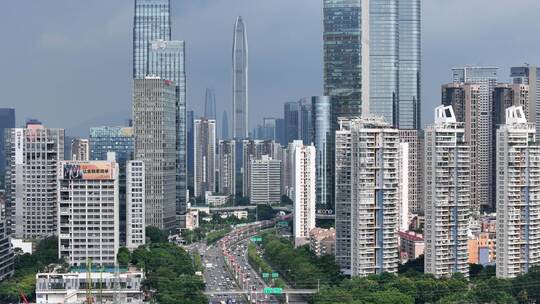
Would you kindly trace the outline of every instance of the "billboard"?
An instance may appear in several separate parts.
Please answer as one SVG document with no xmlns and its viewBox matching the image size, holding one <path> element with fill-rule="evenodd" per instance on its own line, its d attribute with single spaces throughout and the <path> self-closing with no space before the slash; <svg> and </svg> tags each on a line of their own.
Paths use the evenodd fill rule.
<svg viewBox="0 0 540 304">
<path fill-rule="evenodd" d="M 63 168 L 63 179 L 76 180 L 104 180 L 113 179 L 113 167 L 111 163 L 107 163 L 103 162 L 99 163 L 90 163 L 64 163 Z"/>
</svg>

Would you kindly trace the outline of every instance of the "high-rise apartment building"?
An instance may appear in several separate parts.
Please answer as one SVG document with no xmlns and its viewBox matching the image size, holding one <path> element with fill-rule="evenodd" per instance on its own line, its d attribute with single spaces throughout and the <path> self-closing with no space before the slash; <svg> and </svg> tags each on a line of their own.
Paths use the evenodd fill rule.
<svg viewBox="0 0 540 304">
<path fill-rule="evenodd" d="M 396 272 L 398 263 L 397 211 L 398 205 L 399 136 L 398 131 L 379 117 L 364 116 L 363 118 L 351 118 L 348 122 L 340 121 L 340 134 L 336 133 L 336 180 L 349 179 L 349 188 L 336 184 L 336 197 L 339 191 L 349 191 L 349 201 L 336 201 L 336 218 L 340 215 L 349 213 L 350 227 L 346 228 L 342 226 L 343 222 L 336 221 L 336 231 L 350 229 L 350 264 L 345 270 L 350 269 L 351 276 L 364 276 L 386 272 Z M 347 139 L 346 132 L 350 133 L 349 150 L 337 152 L 338 135 L 341 150 L 345 145 L 340 142 Z M 343 163 L 337 164 L 344 155 L 347 159 Z M 340 241 L 335 245 L 341 245 Z M 347 234 L 342 231 L 341 235 Z"/>
<path fill-rule="evenodd" d="M 234 196 L 236 193 L 236 179 L 234 167 L 235 161 L 235 140 L 219 140 L 219 179 L 218 181 L 219 189 L 218 193 L 230 196 Z"/>
<path fill-rule="evenodd" d="M 135 0 L 135 9 L 133 33 L 133 79 L 143 79 L 149 75 L 149 62 L 148 62 L 150 46 L 153 41 L 160 40 L 171 40 L 171 31 L 170 0 Z"/>
<path fill-rule="evenodd" d="M 90 158 L 90 148 L 89 141 L 88 139 L 74 138 L 71 142 L 71 160 L 84 161 L 88 161 Z"/>
<path fill-rule="evenodd" d="M 335 255 L 336 261 L 343 273 L 351 275 L 351 225 L 351 202 L 352 198 L 351 193 L 351 149 L 352 143 L 351 120 L 346 118 L 339 119 L 339 127 L 335 133 L 335 160 L 334 164 L 335 168 L 335 216 L 336 238 L 336 250 Z"/>
<path fill-rule="evenodd" d="M 410 186 L 409 175 L 410 177 L 409 168 L 409 161 L 410 151 L 408 143 L 404 143 L 400 141 L 398 148 L 398 180 L 400 181 L 398 185 L 398 193 L 397 216 L 397 226 L 398 231 L 408 231 L 410 214 L 409 209 L 409 192 Z"/>
<path fill-rule="evenodd" d="M 497 278 L 513 278 L 529 271 L 531 267 L 540 265 L 540 145 L 536 139 L 536 132 L 534 124 L 529 124 L 522 107 L 512 106 L 506 110 L 506 125 L 501 125 L 497 132 L 497 194 L 496 266 Z"/>
<path fill-rule="evenodd" d="M 281 160 L 273 158 L 265 154 L 259 159 L 252 158 L 250 162 L 250 190 L 249 195 L 251 204 L 279 204 L 281 201 L 281 180 L 280 182 L 281 174 Z"/>
<path fill-rule="evenodd" d="M 314 146 L 303 146 L 295 148 L 294 155 L 294 169 L 293 173 L 294 179 L 294 195 L 293 199 L 294 209 L 293 213 L 294 215 L 293 229 L 294 241 L 295 246 L 302 246 L 309 242 L 310 231 L 315 228 L 316 200 L 316 150 Z"/>
<path fill-rule="evenodd" d="M 480 212 L 481 206 L 487 205 L 488 199 L 487 192 L 489 188 L 489 175 L 491 171 L 489 157 L 492 153 L 489 149 L 489 138 L 486 138 L 487 130 L 487 119 L 484 112 L 481 116 L 480 110 L 487 106 L 479 104 L 487 102 L 487 98 L 481 96 L 481 86 L 477 84 L 454 83 L 442 86 L 442 105 L 447 106 L 451 106 L 457 122 L 463 123 L 465 139 L 470 149 L 470 208 L 474 215 Z"/>
<path fill-rule="evenodd" d="M 236 20 L 234 29 L 233 44 L 233 63 L 232 61 L 233 69 L 233 138 L 238 139 L 243 139 L 248 137 L 249 121 L 249 105 L 248 82 L 248 49 L 246 28 L 241 15 Z"/>
<path fill-rule="evenodd" d="M 452 68 L 453 84 L 463 84 L 478 85 L 478 91 L 477 100 L 472 103 L 472 108 L 465 110 L 474 113 L 474 118 L 472 128 L 476 129 L 475 134 L 469 139 L 476 142 L 474 143 L 470 141 L 473 162 L 472 165 L 476 167 L 472 177 L 476 193 L 473 202 L 475 208 L 475 212 L 482 206 L 493 208 L 495 199 L 495 177 L 491 175 L 492 169 L 495 165 L 495 161 L 491 156 L 495 146 L 492 134 L 496 130 L 492 130 L 492 121 L 493 91 L 497 83 L 497 72 L 498 68 L 490 67 L 484 67 L 469 66 L 461 68 Z M 458 109 L 454 107 L 457 117 L 461 116 L 457 113 Z M 457 120 L 467 123 L 467 116 L 464 120 Z M 466 135 L 469 127 L 465 125 Z"/>
<path fill-rule="evenodd" d="M 145 167 L 143 161 L 136 160 L 127 161 L 126 176 L 127 187 L 126 209 L 126 248 L 133 250 L 144 244 L 146 240 L 145 229 Z"/>
<path fill-rule="evenodd" d="M 109 126 L 103 126 L 101 127 L 94 127 L 90 128 L 90 135 L 89 139 L 90 151 L 90 160 L 107 160 L 109 153 L 114 152 L 116 161 L 119 166 L 119 207 L 120 229 L 120 244 L 124 245 L 126 241 L 126 166 L 127 162 L 133 158 L 134 148 L 133 127 Z"/>
<path fill-rule="evenodd" d="M 176 204 L 177 212 L 181 213 L 185 213 L 187 200 L 186 195 L 187 184 L 186 171 L 186 99 L 186 82 L 185 59 L 185 45 L 184 41 L 173 41 L 157 40 L 150 43 L 148 63 L 148 73 L 152 76 L 157 76 L 163 79 L 170 80 L 174 82 L 176 86 L 175 120 L 176 128 L 176 151 L 177 155 L 176 160 Z"/>
<path fill-rule="evenodd" d="M 526 113 L 527 117 L 527 121 L 531 123 L 535 123 L 536 126 L 540 126 L 540 70 L 537 66 L 527 65 L 517 67 L 512 67 L 510 75 L 513 84 L 521 84 L 529 86 L 529 92 L 528 105 L 524 109 Z M 537 135 L 540 136 L 540 128 L 537 128 Z"/>
<path fill-rule="evenodd" d="M 0 108 L 0 189 L 4 189 L 5 185 L 5 175 L 4 175 L 6 163 L 6 157 L 5 142 L 5 138 L 4 133 L 6 129 L 15 128 L 15 109 L 9 108 Z"/>
<path fill-rule="evenodd" d="M 470 151 L 463 122 L 458 122 L 451 106 L 438 106 L 435 112 L 435 124 L 427 128 L 425 132 L 425 259 L 425 272 L 430 273 L 438 277 L 449 277 L 454 273 L 460 273 L 467 277 L 469 273 L 467 233 L 470 211 Z"/>
<path fill-rule="evenodd" d="M 26 239 L 36 239 L 55 235 L 57 230 L 57 182 L 56 173 L 58 163 L 64 159 L 64 130 L 46 128 L 40 123 L 36 121 L 27 122 L 26 128 L 20 128 L 6 129 L 6 139 L 7 164 L 6 171 L 6 214 L 8 222 L 8 231 L 14 237 Z"/>
<path fill-rule="evenodd" d="M 399 133 L 400 142 L 408 144 L 408 166 L 407 170 L 408 172 L 407 176 L 408 184 L 408 208 L 410 214 L 423 214 L 424 207 L 423 196 L 424 190 L 423 155 L 424 151 L 423 140 L 423 134 L 422 130 L 400 130 Z"/>
<path fill-rule="evenodd" d="M 176 225 L 176 171 L 177 167 L 176 132 L 176 86 L 174 82 L 154 77 L 148 77 L 144 79 L 134 79 L 133 111 L 135 146 L 134 159 L 144 161 L 145 165 L 145 196 L 146 212 L 145 216 L 146 226 L 154 226 L 162 229 L 173 230 Z"/>
<path fill-rule="evenodd" d="M 403 129 L 418 129 L 420 124 L 421 4 L 421 0 L 392 1 L 382 0 L 324 0 L 324 95 L 338 97 L 335 111 L 336 117 L 353 116 L 370 113 L 382 116 L 396 127 Z"/>
<path fill-rule="evenodd" d="M 194 190 L 195 197 L 204 198 L 207 191 L 214 192 L 216 191 L 216 183 L 215 179 L 216 171 L 216 137 L 215 120 L 205 118 L 195 119 L 194 126 Z"/>
<path fill-rule="evenodd" d="M 59 259 L 64 259 L 72 266 L 85 266 L 90 259 L 94 265 L 109 266 L 115 265 L 119 246 L 119 234 L 118 165 L 113 161 L 64 161 L 59 164 L 57 176 L 58 180 L 58 245 Z"/>
<path fill-rule="evenodd" d="M 294 140 L 289 143 L 287 147 L 282 150 L 282 157 L 281 180 L 282 186 L 281 184 L 282 193 L 292 199 L 294 198 L 294 188 L 295 184 L 294 175 L 295 166 L 294 161 L 294 155 L 296 148 L 304 146 L 302 140 Z"/>
<path fill-rule="evenodd" d="M 327 96 L 315 96 L 311 97 L 312 111 L 312 137 L 311 141 L 315 147 L 316 151 L 316 202 L 319 209 L 334 209 L 334 132 L 336 123 L 332 121 L 333 113 L 332 98 Z"/>
</svg>

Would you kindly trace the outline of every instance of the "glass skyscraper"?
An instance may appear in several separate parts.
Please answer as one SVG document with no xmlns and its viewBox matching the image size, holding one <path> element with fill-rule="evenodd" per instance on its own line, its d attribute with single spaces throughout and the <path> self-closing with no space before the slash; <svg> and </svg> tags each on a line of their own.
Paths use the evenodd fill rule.
<svg viewBox="0 0 540 304">
<path fill-rule="evenodd" d="M 324 31 L 323 35 L 324 47 L 324 95 L 339 97 L 338 107 L 336 109 L 336 116 L 348 116 L 361 114 L 361 36 L 360 16 L 361 12 L 360 4 L 360 0 L 324 0 Z"/>
<path fill-rule="evenodd" d="M 332 98 L 327 96 L 315 96 L 311 97 L 312 111 L 312 141 L 316 151 L 316 203 L 318 209 L 334 209 L 334 155 L 333 151 L 334 143 L 334 131 L 336 127 L 332 125 Z"/>
<path fill-rule="evenodd" d="M 420 127 L 419 115 L 420 111 L 420 0 L 324 0 L 324 95 L 339 97 L 335 110 L 335 117 L 346 116 L 358 116 L 368 112 L 384 118 L 395 127 L 406 129 L 415 129 Z"/>
<path fill-rule="evenodd" d="M 248 119 L 248 65 L 248 50 L 246 28 L 241 16 L 239 16 L 236 21 L 234 29 L 233 44 L 233 128 L 233 138 L 248 138 L 248 133 L 249 122 Z"/>
<path fill-rule="evenodd" d="M 133 33 L 133 79 L 141 79 L 148 75 L 148 55 L 151 42 L 158 40 L 171 40 L 170 0 L 135 0 L 135 11 Z"/>
<path fill-rule="evenodd" d="M 148 74 L 154 76 L 173 81 L 176 85 L 177 98 L 176 105 L 176 142 L 178 158 L 177 165 L 177 211 L 184 214 L 186 210 L 186 191 L 187 187 L 186 168 L 186 85 L 185 58 L 185 45 L 184 41 L 172 41 L 156 40 L 151 43 L 150 47 L 148 63 Z"/>
</svg>

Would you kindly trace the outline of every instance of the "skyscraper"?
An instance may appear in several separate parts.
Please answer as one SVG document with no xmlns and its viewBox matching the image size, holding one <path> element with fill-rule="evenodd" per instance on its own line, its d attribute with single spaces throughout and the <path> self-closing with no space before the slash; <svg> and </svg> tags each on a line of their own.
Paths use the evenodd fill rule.
<svg viewBox="0 0 540 304">
<path fill-rule="evenodd" d="M 451 106 L 440 106 L 436 108 L 434 125 L 429 127 L 425 132 L 425 229 L 426 244 L 425 249 L 425 272 L 430 273 L 438 277 L 449 277 L 454 273 L 461 273 L 467 278 L 469 273 L 467 242 L 467 230 L 470 211 L 470 151 L 466 137 L 463 123 L 457 121 Z"/>
<path fill-rule="evenodd" d="M 501 126 L 497 131 L 497 195 L 497 235 L 496 270 L 498 278 L 512 278 L 529 271 L 532 266 L 540 265 L 540 202 L 540 146 L 536 138 L 536 132 L 534 124 L 529 124 L 522 107 L 512 106 L 506 110 L 506 124 Z"/>
<path fill-rule="evenodd" d="M 324 0 L 323 16 L 324 20 L 324 31 L 323 35 L 324 47 L 324 95 L 329 96 L 336 96 L 339 100 L 336 110 L 336 117 L 355 115 L 360 115 L 362 110 L 362 73 L 361 54 L 362 50 L 361 35 L 361 1 L 357 0 Z"/>
<path fill-rule="evenodd" d="M 216 120 L 217 116 L 216 115 L 216 98 L 215 93 L 212 89 L 206 88 L 205 93 L 204 118 L 205 117 L 211 119 Z"/>
<path fill-rule="evenodd" d="M 155 77 L 148 77 L 144 79 L 134 79 L 133 108 L 135 147 L 135 159 L 145 162 L 145 194 L 146 212 L 145 216 L 146 226 L 154 226 L 161 229 L 171 230 L 176 227 L 176 174 L 177 170 L 176 129 L 176 104 L 177 96 L 175 83 L 169 80 L 165 80 Z"/>
<path fill-rule="evenodd" d="M 316 154 L 316 150 L 314 146 L 302 146 L 296 148 L 294 152 L 294 168 L 293 172 L 294 186 L 294 195 L 293 199 L 294 209 L 294 221 L 293 226 L 294 242 L 295 246 L 301 246 L 307 243 L 309 239 L 309 232 L 315 227 L 316 187 L 316 167 L 315 162 Z"/>
<path fill-rule="evenodd" d="M 284 105 L 284 113 L 285 135 L 285 139 L 287 145 L 295 140 L 300 139 L 299 135 L 300 113 L 300 104 L 295 101 L 290 102 L 286 102 Z"/>
<path fill-rule="evenodd" d="M 334 146 L 334 132 L 336 123 L 332 122 L 333 113 L 332 98 L 327 96 L 316 96 L 311 97 L 312 109 L 312 137 L 311 141 L 314 145 L 316 150 L 316 176 L 317 180 L 316 187 L 316 200 L 318 208 L 327 209 L 334 209 Z"/>
<path fill-rule="evenodd" d="M 476 119 L 473 126 L 477 129 L 475 138 L 477 143 L 475 147 L 471 146 L 475 155 L 470 155 L 473 162 L 478 164 L 476 175 L 472 178 L 476 184 L 475 188 L 477 192 L 476 204 L 492 208 L 495 206 L 495 176 L 491 175 L 492 169 L 495 165 L 495 160 L 490 157 L 495 145 L 492 134 L 496 130 L 492 130 L 492 119 L 493 91 L 497 83 L 497 72 L 498 68 L 492 67 L 485 67 L 468 66 L 461 68 L 452 68 L 453 84 L 462 84 L 460 83 L 479 85 L 479 89 L 478 100 L 471 109 L 476 110 Z M 455 117 L 460 117 L 457 113 Z M 458 121 L 467 121 L 458 119 Z"/>
<path fill-rule="evenodd" d="M 531 123 L 535 123 L 536 126 L 540 126 L 540 68 L 527 64 L 519 67 L 512 67 L 511 70 L 510 76 L 512 80 L 513 84 L 529 85 L 529 93 L 528 106 L 524 108 L 527 116 L 527 121 Z M 537 127 L 537 136 L 540 136 L 540 128 Z"/>
<path fill-rule="evenodd" d="M 381 116 L 396 127 L 404 129 L 414 129 L 420 127 L 420 86 L 421 0 L 390 1 L 386 0 L 324 0 L 324 95 L 337 96 L 336 117 L 353 116 L 370 113 Z"/>
<path fill-rule="evenodd" d="M 170 0 L 135 0 L 135 10 L 133 32 L 133 79 L 142 79 L 149 75 L 149 53 L 151 42 L 158 40 L 171 40 Z"/>
<path fill-rule="evenodd" d="M 398 56 L 399 60 L 398 95 L 398 127 L 401 129 L 421 129 L 420 109 L 421 93 L 421 4 L 422 0 L 398 0 L 398 23 L 399 51 Z"/>
<path fill-rule="evenodd" d="M 10 243 L 10 238 L 7 232 L 6 220 L 0 213 L 0 281 L 1 281 L 13 275 L 14 273 L 14 251 Z"/>
<path fill-rule="evenodd" d="M 192 190 L 194 185 L 193 183 L 194 167 L 194 124 L 195 116 L 194 111 L 187 111 L 186 120 L 187 147 L 186 155 L 187 163 L 188 181 L 188 185 Z M 194 195 L 190 192 L 190 196 Z"/>
<path fill-rule="evenodd" d="M 336 258 L 345 273 L 349 273 L 353 276 L 364 276 L 386 272 L 396 272 L 398 264 L 397 212 L 398 204 L 399 135 L 397 130 L 380 118 L 365 116 L 361 118 L 342 119 L 339 123 L 341 128 L 336 134 L 336 237 L 339 232 L 340 240 L 336 239 Z"/>
<path fill-rule="evenodd" d="M 7 108 L 1 108 L 0 111 L 0 189 L 4 189 L 5 184 L 4 181 L 5 177 L 3 173 L 5 172 L 6 157 L 5 144 L 5 138 L 4 134 L 5 130 L 11 128 L 15 128 L 15 109 Z"/>
<path fill-rule="evenodd" d="M 176 103 L 175 108 L 176 120 L 176 151 L 177 155 L 176 162 L 176 186 L 177 190 L 176 199 L 177 212 L 181 213 L 185 213 L 186 209 L 186 191 L 187 187 L 186 168 L 186 86 L 185 57 L 185 45 L 184 41 L 171 41 L 157 40 L 151 42 L 148 63 L 148 73 L 152 76 L 157 76 L 163 79 L 170 80 L 174 82 L 176 86 Z"/>
<path fill-rule="evenodd" d="M 64 159 L 64 130 L 47 128 L 37 121 L 29 121 L 25 128 L 6 129 L 6 151 L 8 151 L 6 173 L 6 212 L 10 234 L 17 238 L 34 239 L 51 236 L 57 233 L 57 180 L 56 175 L 58 163 Z"/>
<path fill-rule="evenodd" d="M 490 141 L 485 136 L 487 132 L 487 120 L 486 113 L 480 114 L 482 107 L 486 108 L 486 99 L 481 97 L 481 90 L 480 85 L 476 84 L 453 83 L 442 86 L 442 105 L 447 106 L 451 106 L 457 122 L 463 123 L 463 127 L 466 141 L 470 147 L 470 207 L 473 213 L 477 213 L 481 210 L 481 206 L 487 204 L 487 196 L 489 176 L 491 171 L 489 164 L 490 151 L 488 147 Z"/>
<path fill-rule="evenodd" d="M 207 191 L 214 192 L 216 191 L 216 184 L 215 180 L 216 170 L 216 137 L 215 120 L 205 118 L 195 119 L 194 126 L 194 196 L 200 198 L 204 198 Z"/>
<path fill-rule="evenodd" d="M 313 137 L 312 130 L 313 132 L 312 115 L 312 97 L 307 97 L 302 99 L 298 102 L 299 104 L 299 112 L 298 139 L 302 140 L 304 145 L 309 145 L 313 142 Z"/>
<path fill-rule="evenodd" d="M 115 266 L 119 245 L 119 221 L 118 180 L 118 165 L 113 161 L 66 161 L 60 163 L 57 175 L 58 181 L 58 208 L 59 212 L 58 223 L 58 229 L 59 259 L 65 259 L 70 266 L 82 266 L 87 264 L 90 259 L 95 265 L 108 266 Z"/>
<path fill-rule="evenodd" d="M 248 52 L 247 35 L 245 25 L 241 16 L 237 17 L 234 29 L 232 62 L 233 68 L 233 138 L 238 139 L 248 138 L 249 119 L 248 121 L 249 113 L 248 77 Z"/>
<path fill-rule="evenodd" d="M 220 140 L 219 143 L 219 189 L 218 193 L 226 195 L 233 196 L 236 194 L 236 179 L 234 167 L 235 163 L 235 140 Z"/>
<path fill-rule="evenodd" d="M 223 140 L 228 140 L 229 138 L 229 124 L 227 111 L 225 110 L 222 115 L 222 122 L 221 120 L 222 125 L 221 136 Z"/>
</svg>

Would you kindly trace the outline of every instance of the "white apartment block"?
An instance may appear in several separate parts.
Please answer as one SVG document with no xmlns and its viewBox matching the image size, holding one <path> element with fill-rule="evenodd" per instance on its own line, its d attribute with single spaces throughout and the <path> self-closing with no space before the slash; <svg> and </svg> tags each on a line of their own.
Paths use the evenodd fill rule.
<svg viewBox="0 0 540 304">
<path fill-rule="evenodd" d="M 409 195 L 410 193 L 409 188 L 411 187 L 410 182 L 409 161 L 410 152 L 408 143 L 399 143 L 398 158 L 399 161 L 398 166 L 398 178 L 399 182 L 398 199 L 398 231 L 407 231 L 409 227 L 410 210 L 409 209 Z"/>
<path fill-rule="evenodd" d="M 12 237 L 23 239 L 36 239 L 55 235 L 57 231 L 57 164 L 64 159 L 64 129 L 47 129 L 40 123 L 36 121 L 28 122 L 25 128 L 6 129 L 6 158 L 7 162 L 6 171 L 6 213 L 8 232 Z"/>
<path fill-rule="evenodd" d="M 60 163 L 58 169 L 58 223 L 59 259 L 64 259 L 72 266 L 78 266 L 85 265 L 90 260 L 97 265 L 115 265 L 119 244 L 119 203 L 118 164 L 113 161 L 66 161 Z"/>
<path fill-rule="evenodd" d="M 345 270 L 350 270 L 351 276 L 364 276 L 386 272 L 397 272 L 398 262 L 398 208 L 399 188 L 398 183 L 399 159 L 399 132 L 381 118 L 368 116 L 361 118 L 340 119 L 340 129 L 336 133 L 336 219 L 343 215 L 348 218 L 336 220 L 337 235 L 341 238 L 346 238 L 349 234 L 350 250 L 346 239 L 336 240 L 336 258 Z M 341 256 L 350 252 L 350 266 L 341 264 L 348 262 L 346 257 Z"/>
<path fill-rule="evenodd" d="M 506 109 L 506 125 L 501 125 L 497 132 L 497 191 L 496 266 L 496 275 L 500 278 L 513 278 L 528 271 L 533 266 L 540 265 L 540 146 L 535 137 L 536 130 L 534 124 L 527 123 L 526 115 L 522 107 L 513 106 Z"/>
<path fill-rule="evenodd" d="M 293 174 L 294 182 L 294 215 L 293 230 L 295 246 L 300 246 L 308 243 L 310 230 L 315 228 L 316 198 L 316 150 L 314 146 L 301 146 L 295 148 L 294 155 L 294 169 Z"/>
<path fill-rule="evenodd" d="M 435 111 L 435 124 L 425 131 L 425 262 L 425 272 L 430 273 L 438 277 L 449 277 L 454 273 L 461 273 L 467 278 L 469 269 L 468 262 L 467 230 L 470 213 L 470 185 L 471 181 L 470 156 L 470 148 L 466 140 L 464 124 L 457 121 L 452 107 L 438 106 Z"/>
<path fill-rule="evenodd" d="M 144 244 L 146 239 L 145 232 L 145 167 L 143 161 L 135 160 L 127 161 L 126 172 L 126 247 L 131 250 L 133 250 Z"/>
<path fill-rule="evenodd" d="M 272 159 L 269 155 L 264 155 L 259 159 L 252 159 L 250 166 L 250 204 L 277 204 L 281 202 L 281 160 Z"/>
</svg>

